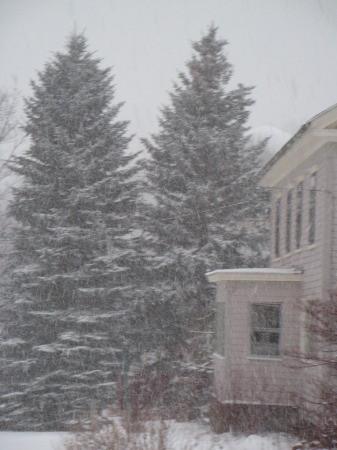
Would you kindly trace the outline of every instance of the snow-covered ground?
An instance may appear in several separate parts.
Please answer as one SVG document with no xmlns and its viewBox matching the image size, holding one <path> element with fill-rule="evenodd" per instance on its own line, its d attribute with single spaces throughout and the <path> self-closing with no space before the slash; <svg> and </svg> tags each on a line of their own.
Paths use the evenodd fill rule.
<svg viewBox="0 0 337 450">
<path fill-rule="evenodd" d="M 190 423 L 182 423 L 172 422 L 169 427 L 166 445 L 167 450 L 289 450 L 297 441 L 284 434 L 272 434 L 261 436 L 257 435 L 243 436 L 235 436 L 229 433 L 219 434 L 213 433 L 207 425 L 194 422 Z M 7 432 L 0 432 L 0 450 L 64 450 L 62 443 L 69 433 Z"/>
<path fill-rule="evenodd" d="M 43 432 L 0 432 L 0 450 L 63 450 L 64 448 L 62 442 L 69 433 Z"/>
<path fill-rule="evenodd" d="M 208 426 L 197 423 L 173 423 L 169 430 L 167 444 L 167 449 L 178 450 L 289 450 L 297 441 L 284 434 L 271 434 L 263 436 L 256 435 L 244 436 L 235 436 L 230 433 L 216 434 L 212 432 Z"/>
</svg>

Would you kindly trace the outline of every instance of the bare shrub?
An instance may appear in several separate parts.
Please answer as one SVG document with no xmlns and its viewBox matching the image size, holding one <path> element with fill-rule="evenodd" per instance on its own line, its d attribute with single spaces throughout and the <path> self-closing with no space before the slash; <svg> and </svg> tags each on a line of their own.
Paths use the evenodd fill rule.
<svg viewBox="0 0 337 450">
<path fill-rule="evenodd" d="M 114 417 L 110 418 L 101 418 L 91 421 L 91 425 L 89 430 L 84 430 L 74 433 L 72 437 L 66 440 L 64 446 L 66 450 L 160 450 L 165 450 L 165 444 L 167 433 L 167 426 L 163 421 L 149 422 L 134 422 L 130 428 L 125 419 L 120 417 Z"/>
<path fill-rule="evenodd" d="M 204 411 L 206 412 L 208 407 L 211 378 L 210 374 L 197 372 L 187 371 L 184 373 L 176 373 L 171 368 L 167 368 L 159 370 L 153 367 L 150 367 L 138 373 L 128 380 L 128 405 L 125 405 L 125 385 L 121 379 L 117 391 L 118 401 L 120 409 L 125 411 L 128 407 L 129 418 L 131 423 L 140 419 L 145 420 L 162 419 L 191 420 L 202 416 Z"/>
<path fill-rule="evenodd" d="M 304 308 L 307 326 L 307 344 L 305 350 L 292 355 L 297 365 L 307 373 L 306 381 L 308 389 L 304 395 L 298 397 L 298 403 L 305 420 L 301 433 L 304 440 L 297 448 L 306 449 L 337 449 L 337 292 L 332 292 L 327 300 L 310 302 Z"/>
</svg>

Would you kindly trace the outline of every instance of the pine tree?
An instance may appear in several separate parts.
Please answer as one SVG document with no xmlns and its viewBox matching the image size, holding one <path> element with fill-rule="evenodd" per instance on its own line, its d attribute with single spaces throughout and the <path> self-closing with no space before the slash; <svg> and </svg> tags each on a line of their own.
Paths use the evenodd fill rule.
<svg viewBox="0 0 337 450">
<path fill-rule="evenodd" d="M 15 249 L 12 261 L 10 290 L 4 312 L 5 327 L 1 344 L 2 353 L 3 405 L 3 427 L 57 429 L 93 407 L 101 408 L 112 399 L 116 380 L 121 371 L 123 338 L 127 320 L 127 310 L 132 299 L 131 268 L 136 257 L 134 242 L 137 235 L 134 224 L 137 195 L 137 167 L 132 156 L 125 153 L 131 138 L 127 134 L 127 122 L 116 120 L 121 104 L 113 104 L 114 90 L 110 69 L 100 69 L 100 61 L 88 52 L 84 35 L 73 35 L 70 39 L 65 53 L 57 53 L 39 74 L 38 83 L 32 82 L 33 96 L 26 101 L 27 122 L 25 130 L 30 139 L 30 148 L 24 155 L 13 159 L 11 165 L 13 171 L 23 177 L 22 186 L 14 188 L 14 196 L 10 206 L 10 214 L 17 222 Z"/>
<path fill-rule="evenodd" d="M 240 85 L 230 91 L 229 84 L 232 74 L 232 68 L 224 53 L 226 42 L 216 38 L 217 29 L 211 26 L 209 31 L 200 41 L 193 44 L 194 55 L 187 65 L 187 73 L 180 73 L 179 79 L 170 95 L 170 104 L 162 108 L 159 123 L 159 132 L 143 142 L 151 158 L 147 164 L 148 190 L 153 197 L 153 207 L 149 206 L 148 220 L 145 226 L 146 245 L 152 250 L 143 266 L 148 269 L 148 289 L 145 300 L 146 322 L 152 312 L 153 324 L 157 319 L 165 323 L 165 328 L 155 327 L 159 334 L 153 333 L 153 344 L 163 360 L 180 361 L 180 367 L 190 370 L 204 371 L 210 369 L 213 301 L 212 287 L 206 281 L 205 273 L 210 270 L 265 265 L 268 253 L 265 194 L 256 186 L 256 176 L 261 164 L 260 157 L 266 142 L 253 146 L 250 141 L 248 125 L 249 109 L 254 102 L 250 97 L 252 89 Z"/>
</svg>

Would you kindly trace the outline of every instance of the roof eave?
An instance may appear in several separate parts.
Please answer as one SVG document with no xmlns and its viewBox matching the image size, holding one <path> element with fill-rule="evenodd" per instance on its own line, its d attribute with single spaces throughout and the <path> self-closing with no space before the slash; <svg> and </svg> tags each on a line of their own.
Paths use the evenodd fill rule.
<svg viewBox="0 0 337 450">
<path fill-rule="evenodd" d="M 282 270 L 284 271 L 277 270 L 273 271 L 272 269 L 267 271 L 262 268 L 259 272 L 258 269 L 254 271 L 230 270 L 217 270 L 206 274 L 207 279 L 211 283 L 215 283 L 233 281 L 237 281 L 241 282 L 245 281 L 256 282 L 302 282 L 302 272 L 294 270 Z"/>
</svg>

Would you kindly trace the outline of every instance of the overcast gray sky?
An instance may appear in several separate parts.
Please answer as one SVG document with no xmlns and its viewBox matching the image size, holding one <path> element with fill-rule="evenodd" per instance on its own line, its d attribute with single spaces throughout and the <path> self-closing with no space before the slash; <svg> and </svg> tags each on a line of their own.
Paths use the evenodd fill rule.
<svg viewBox="0 0 337 450">
<path fill-rule="evenodd" d="M 156 131 L 159 107 L 168 101 L 168 93 L 177 77 L 177 72 L 185 70 L 185 62 L 191 57 L 191 42 L 199 39 L 212 22 L 219 28 L 219 37 L 228 40 L 227 55 L 234 68 L 233 82 L 256 86 L 253 96 L 257 103 L 253 106 L 250 124 L 254 127 L 268 125 L 292 133 L 304 122 L 317 113 L 337 102 L 337 0 L 0 0 L 0 86 L 10 88 L 15 85 L 22 95 L 27 96 L 30 92 L 29 82 L 52 56 L 53 52 L 62 50 L 68 36 L 75 30 L 84 31 L 88 39 L 90 49 L 103 59 L 102 66 L 114 66 L 117 99 L 126 102 L 121 117 L 131 121 L 130 131 L 136 133 L 138 137 L 144 137 Z M 139 146 L 136 139 L 132 147 Z"/>
</svg>

